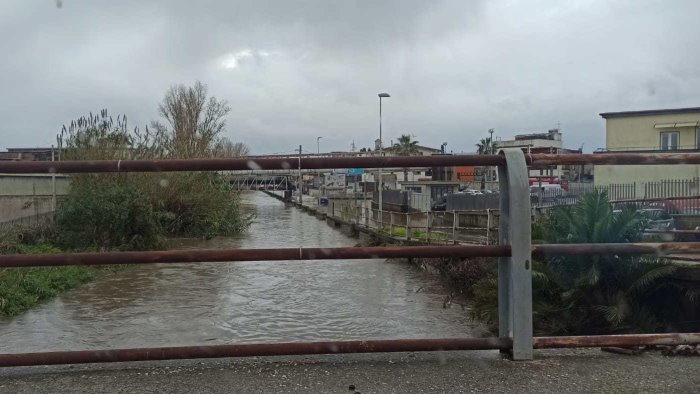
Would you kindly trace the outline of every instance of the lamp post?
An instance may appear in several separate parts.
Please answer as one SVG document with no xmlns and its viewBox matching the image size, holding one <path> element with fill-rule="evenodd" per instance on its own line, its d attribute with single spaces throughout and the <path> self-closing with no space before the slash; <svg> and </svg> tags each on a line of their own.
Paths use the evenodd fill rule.
<svg viewBox="0 0 700 394">
<path fill-rule="evenodd" d="M 383 155 L 382 129 L 382 98 L 387 98 L 392 97 L 387 93 L 378 93 L 379 101 L 379 153 L 381 158 Z M 382 171 L 382 167 L 379 167 L 379 172 L 378 170 L 379 178 L 378 184 L 379 192 L 378 198 L 379 210 L 379 222 L 381 226 L 383 223 L 383 186 Z"/>
<path fill-rule="evenodd" d="M 320 155 L 320 145 L 319 141 L 323 138 L 322 136 L 318 136 L 317 139 L 317 155 L 321 156 Z M 321 177 L 321 171 L 319 170 L 316 174 L 316 179 L 322 178 Z M 324 190 L 320 190 L 321 194 L 323 191 Z M 323 189 L 323 187 L 320 188 Z M 323 182 L 322 180 L 321 182 Z"/>
<path fill-rule="evenodd" d="M 488 130 L 488 131 L 490 135 L 489 140 L 489 149 L 491 154 L 495 154 L 495 148 L 493 138 L 494 129 L 492 128 Z M 496 179 L 495 178 L 495 171 L 491 169 L 491 173 L 489 177 L 492 180 Z"/>
</svg>

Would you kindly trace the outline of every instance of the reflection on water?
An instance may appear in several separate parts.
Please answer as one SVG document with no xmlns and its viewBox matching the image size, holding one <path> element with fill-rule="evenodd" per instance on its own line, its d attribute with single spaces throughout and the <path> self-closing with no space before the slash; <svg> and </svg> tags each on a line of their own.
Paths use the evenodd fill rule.
<svg viewBox="0 0 700 394">
<path fill-rule="evenodd" d="M 406 265 L 375 260 L 331 260 L 304 262 L 259 262 L 158 265 L 138 266 L 71 291 L 16 318 L 0 322 L 0 353 L 48 350 L 190 345 L 194 344 L 377 338 L 467 336 L 474 326 L 462 309 L 442 309 L 444 290 L 435 279 Z M 329 227 L 324 222 L 260 193 L 244 194 L 245 207 L 256 211 L 256 219 L 247 233 L 237 238 L 222 238 L 209 241 L 178 240 L 177 247 L 224 248 L 324 247 L 353 246 L 357 241 Z"/>
</svg>

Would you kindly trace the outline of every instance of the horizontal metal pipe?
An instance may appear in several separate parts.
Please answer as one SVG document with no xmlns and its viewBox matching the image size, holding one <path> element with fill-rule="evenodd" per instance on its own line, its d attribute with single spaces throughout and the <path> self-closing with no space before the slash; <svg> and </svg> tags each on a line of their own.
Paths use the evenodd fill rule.
<svg viewBox="0 0 700 394">
<path fill-rule="evenodd" d="M 427 246 L 401 247 L 396 246 L 380 247 L 303 248 L 255 249 L 201 249 L 157 251 L 81 253 L 25 255 L 0 255 L 0 267 L 60 266 L 65 265 L 97 265 L 208 262 L 258 261 L 305 260 L 343 259 L 401 258 L 418 257 L 472 257 L 479 256 L 496 257 L 509 255 L 509 246 L 461 246 Z"/>
<path fill-rule="evenodd" d="M 494 155 L 439 155 L 435 156 L 406 156 L 314 158 L 255 158 L 145 160 L 129 160 L 71 161 L 45 162 L 35 161 L 0 162 L 0 173 L 86 173 L 109 172 L 147 172 L 170 171 L 207 171 L 230 170 L 283 170 L 298 169 L 300 164 L 302 169 L 352 168 L 407 167 L 419 167 L 471 165 L 488 166 L 504 165 L 505 161 L 502 156 Z"/>
<path fill-rule="evenodd" d="M 395 352 L 504 349 L 510 348 L 512 343 L 511 338 L 449 338 L 447 339 L 414 339 L 314 342 L 301 342 L 257 344 L 222 345 L 121 349 L 49 352 L 35 353 L 0 354 L 0 367 L 90 363 L 119 362 L 184 359 L 271 356 L 356 353 Z"/>
<path fill-rule="evenodd" d="M 459 258 L 482 257 L 501 257 L 510 255 L 510 245 L 450 245 L 448 246 L 407 246 L 316 248 L 246 249 L 192 249 L 184 250 L 82 253 L 0 255 L 0 267 L 24 267 L 47 266 L 137 264 L 170 263 L 255 261 L 357 259 L 400 258 Z M 547 244 L 533 245 L 532 252 L 534 256 L 613 254 L 638 255 L 652 254 L 656 255 L 700 253 L 700 242 L 678 242 L 674 243 L 585 244 Z"/>
<path fill-rule="evenodd" d="M 610 203 L 624 203 L 647 202 L 671 201 L 682 200 L 696 200 L 700 199 L 700 196 L 696 195 L 697 196 L 690 196 L 668 197 L 656 197 L 652 198 L 632 199 L 625 199 L 611 200 Z"/>
<path fill-rule="evenodd" d="M 160 360 L 271 356 L 391 352 L 441 351 L 470 350 L 509 349 L 513 346 L 511 338 L 501 337 L 499 338 L 462 338 L 347 341 L 307 342 L 196 346 L 94 350 L 29 353 L 0 354 L 0 367 L 117 362 L 150 361 Z M 684 333 L 682 334 L 655 334 L 592 336 L 542 337 L 533 338 L 533 347 L 537 349 L 615 346 L 623 346 L 700 344 L 700 333 Z"/>
<path fill-rule="evenodd" d="M 658 345 L 665 345 L 700 344 L 700 333 L 665 333 L 661 334 L 649 334 L 615 335 L 583 336 L 543 337 L 537 337 L 533 338 L 533 348 L 537 349 L 556 348 L 604 347 L 611 346 L 630 347 L 635 346 Z"/>
<path fill-rule="evenodd" d="M 559 255 L 567 255 L 571 256 L 584 255 L 649 255 L 664 256 L 670 254 L 691 254 L 700 253 L 700 242 L 670 242 L 666 243 L 610 243 L 588 244 L 545 244 L 533 245 L 532 256 L 545 257 Z"/>
<path fill-rule="evenodd" d="M 633 165 L 676 164 L 700 164 L 700 153 L 602 153 L 600 154 L 540 154 L 526 155 L 526 160 L 528 165 L 540 167 L 542 166 L 563 165 L 582 165 L 586 164 L 611 165 Z"/>
<path fill-rule="evenodd" d="M 505 165 L 505 158 L 500 155 L 471 155 L 398 156 L 374 157 L 341 157 L 265 158 L 195 159 L 137 160 L 93 160 L 46 162 L 36 161 L 13 161 L 0 162 L 0 173 L 79 173 L 124 172 L 193 171 L 243 170 L 285 170 L 301 168 L 306 169 L 348 168 L 413 167 L 460 166 L 466 165 L 475 166 L 496 166 Z M 534 154 L 525 156 L 529 166 L 542 167 L 555 165 L 612 164 L 700 164 L 700 153 L 608 153 L 604 154 Z"/>
</svg>

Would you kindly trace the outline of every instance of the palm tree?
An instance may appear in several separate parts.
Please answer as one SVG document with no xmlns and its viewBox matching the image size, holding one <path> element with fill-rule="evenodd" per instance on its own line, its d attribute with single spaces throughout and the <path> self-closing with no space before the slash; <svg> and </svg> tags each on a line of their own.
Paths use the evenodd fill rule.
<svg viewBox="0 0 700 394">
<path fill-rule="evenodd" d="M 494 153 L 495 149 L 495 145 L 491 139 L 491 137 L 486 137 L 481 139 L 479 143 L 476 144 L 477 148 L 477 153 L 480 154 L 490 154 Z"/>
<path fill-rule="evenodd" d="M 692 285 L 675 280 L 672 276 L 679 268 L 665 259 L 654 256 L 608 255 L 551 256 L 541 257 L 533 263 L 533 326 L 535 333 L 545 335 L 575 335 L 635 332 L 658 332 L 678 329 L 677 325 L 684 324 L 684 331 L 694 332 L 700 329 L 698 322 L 686 322 L 682 305 L 700 300 L 700 291 Z M 542 238 L 548 243 L 620 243 L 639 242 L 651 218 L 631 205 L 614 212 L 606 192 L 593 192 L 582 196 L 581 200 L 573 206 L 555 208 L 540 222 L 535 224 L 535 230 L 542 231 Z M 493 326 L 498 319 L 497 300 L 497 282 L 495 270 L 474 285 L 474 305 L 472 315 L 485 321 Z"/>
<path fill-rule="evenodd" d="M 403 134 L 398 138 L 398 142 L 394 144 L 392 148 L 395 154 L 401 156 L 409 156 L 416 155 L 419 153 L 417 140 L 413 140 L 411 135 L 407 134 Z M 404 181 L 408 181 L 408 168 L 404 168 Z"/>
<path fill-rule="evenodd" d="M 588 255 L 584 256 L 548 256 L 533 267 L 534 301 L 540 320 L 539 328 L 545 331 L 584 333 L 651 332 L 662 330 L 682 313 L 676 307 L 686 298 L 692 300 L 696 295 L 692 289 L 680 287 L 668 278 L 677 270 L 677 266 L 664 259 L 653 257 L 607 255 Z M 607 193 L 597 191 L 583 196 L 578 204 L 570 207 L 560 207 L 553 210 L 544 225 L 544 237 L 548 243 L 625 243 L 641 241 L 643 232 L 652 218 L 632 206 L 623 207 L 620 211 L 613 211 Z"/>
<path fill-rule="evenodd" d="M 477 154 L 491 154 L 495 153 L 496 145 L 494 141 L 493 142 L 491 137 L 486 137 L 481 139 L 479 143 L 476 144 L 477 148 Z M 484 177 L 486 170 L 490 167 L 482 167 L 479 172 L 482 174 L 482 189 L 486 188 L 485 187 L 485 177 Z"/>
</svg>

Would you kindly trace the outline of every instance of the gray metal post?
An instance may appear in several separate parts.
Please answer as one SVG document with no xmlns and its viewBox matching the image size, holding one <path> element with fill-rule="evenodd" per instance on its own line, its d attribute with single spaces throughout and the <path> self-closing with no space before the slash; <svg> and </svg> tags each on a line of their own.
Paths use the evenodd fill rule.
<svg viewBox="0 0 700 394">
<path fill-rule="evenodd" d="M 511 257 L 503 257 L 499 259 L 498 291 L 499 297 L 499 337 L 513 337 L 512 360 L 531 360 L 533 356 L 532 343 L 532 304 L 531 241 L 531 216 L 528 181 L 528 172 L 523 151 L 517 148 L 501 150 L 506 159 L 506 166 L 499 167 L 500 197 L 499 241 L 501 245 L 511 244 Z"/>
<path fill-rule="evenodd" d="M 52 177 L 51 175 L 52 185 L 52 211 L 55 216 L 55 212 L 57 208 L 57 197 L 56 178 L 55 171 L 52 171 Z M 51 162 L 55 161 L 55 154 L 54 147 L 52 144 L 51 149 Z"/>
<path fill-rule="evenodd" d="M 299 151 L 298 178 L 298 186 L 297 190 L 298 194 L 298 202 L 301 206 L 303 202 L 302 195 L 302 172 L 301 165 L 302 149 L 302 145 L 299 145 Z"/>
<path fill-rule="evenodd" d="M 453 212 L 453 224 L 452 233 L 453 245 L 455 245 L 458 243 L 456 239 L 456 233 L 458 217 L 457 213 L 454 209 Z"/>
</svg>

